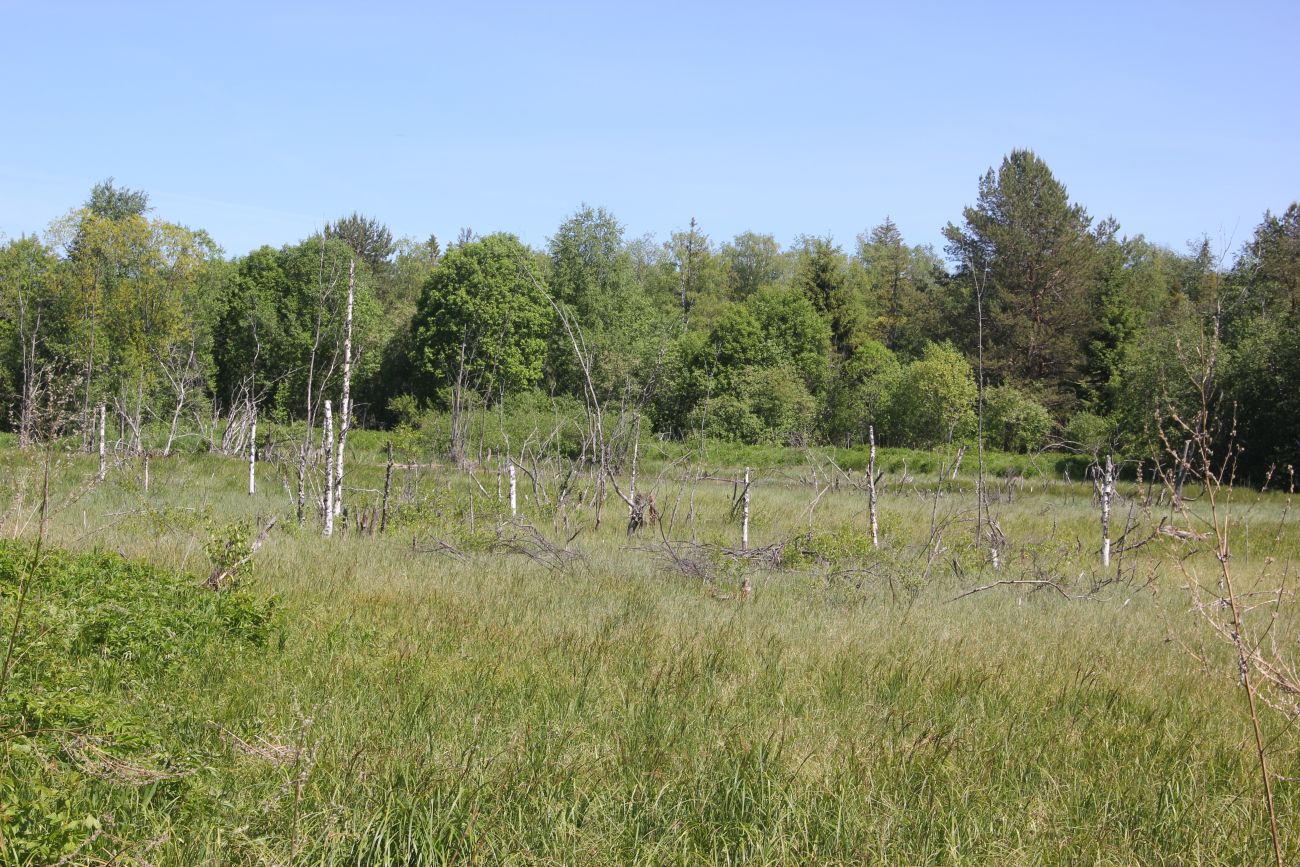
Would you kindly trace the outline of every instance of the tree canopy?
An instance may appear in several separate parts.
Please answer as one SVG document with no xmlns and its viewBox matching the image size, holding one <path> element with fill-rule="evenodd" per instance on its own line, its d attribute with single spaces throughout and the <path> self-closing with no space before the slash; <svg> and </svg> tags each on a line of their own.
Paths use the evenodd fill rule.
<svg viewBox="0 0 1300 867">
<path fill-rule="evenodd" d="M 1261 476 L 1271 464 L 1300 463 L 1300 426 L 1291 387 L 1300 375 L 1300 203 L 1265 214 L 1235 256 L 1202 238 L 1177 251 L 1122 232 L 1115 219 L 1094 220 L 1036 153 L 1015 149 L 977 180 L 972 204 L 943 229 L 946 257 L 908 240 L 890 217 L 874 221 L 847 251 L 831 237 L 803 235 L 786 248 L 772 235 L 749 230 L 716 244 L 693 217 L 663 239 L 627 236 L 623 224 L 604 207 L 581 204 L 537 250 L 506 233 L 479 234 L 464 228 L 446 250 L 433 234 L 398 239 L 380 219 L 354 211 L 299 242 L 228 257 L 206 233 L 156 216 L 148 194 L 106 179 L 40 237 L 11 238 L 0 245 L 0 398 L 9 408 L 0 421 L 27 443 L 51 417 L 87 438 L 93 409 L 105 403 L 137 445 L 148 426 L 200 425 L 242 403 L 286 421 L 312 420 L 312 408 L 340 391 L 348 282 L 355 291 L 351 395 L 369 424 L 389 424 L 427 410 L 464 412 L 505 401 L 588 401 L 631 409 L 664 437 L 715 437 L 748 442 L 861 444 L 872 428 L 881 444 L 925 447 L 974 436 L 978 366 L 983 360 L 988 444 L 1010 450 L 1117 448 L 1136 456 L 1159 455 L 1166 445 L 1158 420 L 1195 412 L 1194 368 L 1200 368 L 1218 413 L 1236 416 L 1215 435 L 1238 437 L 1244 473 Z"/>
</svg>

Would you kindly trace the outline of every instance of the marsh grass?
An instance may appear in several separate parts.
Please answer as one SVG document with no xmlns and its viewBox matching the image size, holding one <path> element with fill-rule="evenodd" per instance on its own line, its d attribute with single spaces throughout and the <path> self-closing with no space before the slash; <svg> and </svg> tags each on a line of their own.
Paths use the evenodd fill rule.
<svg viewBox="0 0 1300 867">
<path fill-rule="evenodd" d="M 708 583 L 676 573 L 645 551 L 657 535 L 627 540 L 616 499 L 598 532 L 588 510 L 560 515 L 520 481 L 523 518 L 563 544 L 562 518 L 583 529 L 570 545 L 583 559 L 556 570 L 489 544 L 502 511 L 469 480 L 435 469 L 399 472 L 393 530 L 383 538 L 346 533 L 331 540 L 282 520 L 238 592 L 255 601 L 276 598 L 277 623 L 260 643 L 203 631 L 164 667 L 151 667 L 147 653 L 109 660 L 75 687 L 101 708 L 77 722 L 76 731 L 119 759 L 172 774 L 145 786 L 86 774 L 47 736 L 7 739 L 5 811 L 39 805 L 85 827 L 66 836 L 73 863 L 226 864 L 1257 864 L 1270 847 L 1230 651 L 1206 633 L 1191 609 L 1180 562 L 1213 556 L 1193 544 L 1159 536 L 1128 555 L 1113 576 L 1099 573 L 1097 517 L 1088 487 L 1042 478 L 1008 488 L 993 509 L 1010 542 L 1006 568 L 994 576 L 974 546 L 969 479 L 943 487 L 890 470 L 881 499 L 882 554 L 827 543 L 822 559 L 773 570 L 731 562 Z M 148 563 L 160 579 L 195 588 L 172 606 L 205 605 L 206 543 L 232 526 L 250 527 L 293 508 L 273 466 L 261 467 L 257 497 L 246 496 L 243 465 L 220 457 L 185 455 L 153 462 L 148 496 L 131 462 L 51 518 L 50 542 L 71 551 Z M 754 546 L 782 543 L 800 534 L 861 534 L 867 495 L 848 484 L 822 493 L 775 461 L 757 473 L 751 520 Z M 1300 550 L 1281 496 L 1239 492 L 1242 585 L 1264 582 Z M 666 477 L 657 492 L 662 513 L 678 506 L 669 537 L 722 548 L 739 541 L 726 482 L 698 482 L 693 493 Z M 349 505 L 375 503 L 382 481 L 382 441 L 356 432 Z M 1294 784 L 1280 783 L 1277 801 L 1289 860 L 1300 857 L 1300 803 Z M 1300 776 L 1291 729 L 1278 715 L 1264 719 L 1280 777 Z M 1070 595 L 1004 586 L 952 601 L 969 588 L 1009 575 L 1047 575 Z M 52 581 L 39 585 L 41 604 L 79 612 L 97 598 Z M 94 468 L 78 456 L 61 464 L 58 488 L 71 492 Z M 0 452 L 11 491 L 31 468 L 21 454 Z M 1278 634 L 1297 635 L 1293 601 L 1286 602 Z M 932 520 L 943 526 L 940 556 L 930 557 Z M 1136 508 L 1141 531 L 1154 527 L 1160 515 Z M 755 587 L 748 600 L 733 592 L 743 572 Z M 425 553 L 439 539 L 460 553 Z M 477 529 L 465 529 L 473 490 Z M 128 732 L 115 719 L 143 721 Z"/>
</svg>

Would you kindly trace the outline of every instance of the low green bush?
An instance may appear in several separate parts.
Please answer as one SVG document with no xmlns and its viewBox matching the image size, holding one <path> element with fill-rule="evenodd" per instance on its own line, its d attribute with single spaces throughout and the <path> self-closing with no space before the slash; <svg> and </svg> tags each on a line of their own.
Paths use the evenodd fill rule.
<svg viewBox="0 0 1300 867">
<path fill-rule="evenodd" d="M 279 627 L 278 603 L 237 587 L 217 593 L 204 588 L 201 576 L 164 571 L 105 552 L 78 555 L 46 550 L 38 558 L 30 545 L 0 541 L 0 621 L 5 627 L 0 655 L 8 658 L 9 671 L 0 688 L 0 715 L 5 735 L 0 752 L 0 862 L 8 864 L 94 863 L 95 843 L 103 829 L 99 817 L 84 812 L 88 793 L 105 786 L 137 785 L 146 777 L 178 799 L 187 784 L 185 749 L 163 747 L 178 727 L 175 707 L 162 714 L 151 696 L 175 668 L 197 665 L 212 654 L 265 647 Z"/>
</svg>

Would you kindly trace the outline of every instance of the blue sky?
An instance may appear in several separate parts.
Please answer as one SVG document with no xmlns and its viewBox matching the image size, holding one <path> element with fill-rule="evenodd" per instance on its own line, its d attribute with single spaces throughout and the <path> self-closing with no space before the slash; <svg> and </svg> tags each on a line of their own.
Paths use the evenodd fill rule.
<svg viewBox="0 0 1300 867">
<path fill-rule="evenodd" d="M 513 232 L 539 246 L 581 202 L 608 207 L 634 235 L 666 235 L 694 217 L 717 242 L 749 229 L 770 232 L 785 244 L 801 233 L 830 234 L 844 243 L 890 214 L 912 242 L 940 244 L 940 228 L 975 200 L 978 177 L 1012 148 L 1032 147 L 1095 217 L 1114 215 L 1125 230 L 1180 249 L 1200 235 L 1236 250 L 1268 209 L 1279 211 L 1300 195 L 1300 109 L 1293 58 L 1300 3 L 900 3 L 490 4 L 324 3 L 192 4 L 0 2 L 6 36 L 0 62 L 5 88 L 0 137 L 0 233 L 33 232 L 85 199 L 91 184 L 106 177 L 150 192 L 157 216 L 208 230 L 230 254 L 302 239 L 330 219 L 357 209 L 386 221 L 398 235 L 454 237 L 460 226 Z"/>
</svg>

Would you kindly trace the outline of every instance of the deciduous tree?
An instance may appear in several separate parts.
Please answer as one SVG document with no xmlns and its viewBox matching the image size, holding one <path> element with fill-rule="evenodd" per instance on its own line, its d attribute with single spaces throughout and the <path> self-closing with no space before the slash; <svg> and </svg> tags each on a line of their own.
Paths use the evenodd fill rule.
<svg viewBox="0 0 1300 867">
<path fill-rule="evenodd" d="M 455 460 L 464 460 L 466 410 L 470 399 L 476 397 L 490 401 L 536 384 L 541 378 L 552 311 L 532 254 L 513 234 L 494 234 L 453 247 L 426 281 L 413 322 L 413 346 L 417 367 L 428 386 L 444 385 L 452 415 L 452 455 Z"/>
</svg>

